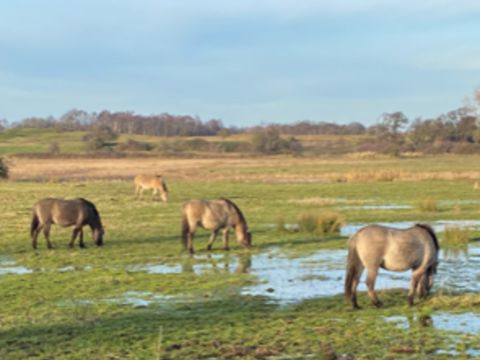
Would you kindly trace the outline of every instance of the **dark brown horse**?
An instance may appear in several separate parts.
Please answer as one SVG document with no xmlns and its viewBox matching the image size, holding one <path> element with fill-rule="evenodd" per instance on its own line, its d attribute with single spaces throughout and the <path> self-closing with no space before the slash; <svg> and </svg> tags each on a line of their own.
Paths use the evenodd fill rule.
<svg viewBox="0 0 480 360">
<path fill-rule="evenodd" d="M 31 225 L 32 248 L 37 249 L 37 239 L 39 232 L 43 229 L 44 235 L 46 239 L 48 248 L 51 249 L 52 245 L 49 238 L 51 224 L 56 224 L 65 227 L 74 226 L 74 228 L 69 246 L 73 248 L 76 237 L 80 234 L 80 247 L 85 247 L 83 239 L 83 226 L 89 225 L 92 230 L 92 236 L 97 246 L 103 245 L 103 239 L 104 231 L 99 214 L 94 204 L 86 199 L 80 198 L 69 200 L 54 198 L 46 198 L 37 202 L 33 207 L 33 213 Z"/>
<path fill-rule="evenodd" d="M 243 214 L 236 204 L 228 199 L 223 198 L 218 200 L 192 200 L 184 204 L 182 210 L 182 237 L 184 246 L 188 249 L 190 253 L 194 253 L 193 244 L 193 236 L 198 226 L 213 231 L 207 246 L 210 251 L 220 229 L 224 229 L 223 232 L 224 250 L 228 250 L 228 230 L 234 227 L 237 239 L 242 246 L 247 247 L 251 247 L 251 234 L 248 230 L 247 222 Z"/>
<path fill-rule="evenodd" d="M 356 291 L 363 269 L 367 267 L 367 282 L 368 294 L 374 305 L 378 307 L 382 305 L 375 292 L 374 287 L 379 267 L 387 270 L 401 272 L 412 269 L 411 285 L 408 295 L 409 306 L 413 306 L 415 293 L 422 297 L 426 296 L 433 284 L 433 277 L 436 272 L 438 263 L 439 243 L 433 230 L 429 225 L 417 224 L 410 228 L 402 230 L 379 225 L 369 225 L 361 229 L 350 238 L 348 244 L 348 255 L 345 285 L 345 294 L 351 301 L 354 308 L 359 308 L 356 295 Z"/>
</svg>

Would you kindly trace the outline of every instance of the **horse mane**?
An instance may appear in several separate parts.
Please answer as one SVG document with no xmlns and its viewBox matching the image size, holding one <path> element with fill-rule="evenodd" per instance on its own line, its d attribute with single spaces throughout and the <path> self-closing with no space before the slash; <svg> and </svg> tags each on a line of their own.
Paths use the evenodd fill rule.
<svg viewBox="0 0 480 360">
<path fill-rule="evenodd" d="M 431 237 L 437 251 L 440 249 L 439 243 L 435 233 L 432 227 L 426 224 L 422 224 L 418 223 L 414 225 L 427 231 Z"/>
<path fill-rule="evenodd" d="M 221 197 L 220 199 L 224 201 L 230 206 L 234 208 L 238 215 L 241 222 L 245 225 L 246 225 L 246 220 L 242 212 L 239 208 L 234 202 L 227 198 Z"/>
<path fill-rule="evenodd" d="M 85 203 L 91 208 L 93 212 L 96 216 L 99 220 L 100 219 L 100 215 L 95 205 L 90 201 L 84 198 L 80 198 L 78 199 Z"/>
</svg>

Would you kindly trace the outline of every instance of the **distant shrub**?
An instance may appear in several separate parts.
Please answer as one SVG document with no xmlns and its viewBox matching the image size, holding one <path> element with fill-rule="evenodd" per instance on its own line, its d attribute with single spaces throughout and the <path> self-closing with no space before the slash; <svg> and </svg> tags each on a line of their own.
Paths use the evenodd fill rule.
<svg viewBox="0 0 480 360">
<path fill-rule="evenodd" d="M 209 151 L 211 147 L 211 143 L 209 141 L 199 138 L 196 138 L 187 140 L 181 142 L 182 146 L 185 150 L 196 151 Z"/>
<path fill-rule="evenodd" d="M 128 139 L 127 142 L 119 144 L 117 148 L 121 151 L 149 151 L 153 149 L 153 147 L 151 144 L 138 141 L 137 141 L 133 139 Z"/>
<path fill-rule="evenodd" d="M 0 178 L 7 179 L 9 175 L 9 167 L 3 158 L 0 157 Z"/>
<path fill-rule="evenodd" d="M 251 142 L 254 151 L 261 153 L 268 154 L 274 154 L 287 153 L 299 155 L 303 151 L 303 147 L 301 143 L 296 138 L 291 136 L 287 139 L 281 138 L 279 132 L 273 129 L 266 129 L 257 131 L 253 134 Z"/>
<path fill-rule="evenodd" d="M 100 150 L 112 150 L 111 147 L 115 143 L 112 143 L 118 136 L 110 127 L 102 125 L 95 127 L 88 133 L 82 138 L 86 143 L 86 150 L 94 152 Z"/>
<path fill-rule="evenodd" d="M 457 226 L 447 226 L 445 228 L 443 240 L 442 245 L 453 247 L 462 247 L 467 245 L 469 241 L 471 234 L 470 229 L 466 228 L 462 228 Z"/>
<path fill-rule="evenodd" d="M 431 198 L 426 198 L 419 201 L 418 200 L 417 207 L 418 209 L 423 212 L 435 212 L 439 211 L 439 209 L 438 204 L 436 200 Z"/>
<path fill-rule="evenodd" d="M 59 154 L 60 152 L 60 147 L 58 143 L 59 142 L 52 142 L 49 147 L 48 152 L 51 154 Z"/>
</svg>

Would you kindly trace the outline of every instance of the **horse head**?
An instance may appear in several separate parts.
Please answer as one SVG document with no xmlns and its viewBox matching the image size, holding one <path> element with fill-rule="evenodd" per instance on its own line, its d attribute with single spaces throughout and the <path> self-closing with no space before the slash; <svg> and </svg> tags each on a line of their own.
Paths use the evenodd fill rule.
<svg viewBox="0 0 480 360">
<path fill-rule="evenodd" d="M 95 228 L 93 228 L 93 238 L 97 246 L 102 246 L 103 244 L 104 229 L 101 225 L 101 227 Z"/>
<path fill-rule="evenodd" d="M 243 235 L 240 239 L 240 242 L 242 246 L 246 248 L 250 248 L 252 244 L 252 236 L 250 231 L 246 230 Z"/>
</svg>

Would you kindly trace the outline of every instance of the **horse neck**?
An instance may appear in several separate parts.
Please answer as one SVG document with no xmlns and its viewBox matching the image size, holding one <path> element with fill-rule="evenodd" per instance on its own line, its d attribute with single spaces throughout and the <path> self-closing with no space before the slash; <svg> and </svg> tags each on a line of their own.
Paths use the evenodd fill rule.
<svg viewBox="0 0 480 360">
<path fill-rule="evenodd" d="M 231 216 L 231 220 L 230 218 L 231 223 L 235 230 L 236 235 L 238 239 L 244 239 L 245 235 L 247 231 L 247 225 L 240 214 L 237 213 L 239 212 L 234 211 L 234 212 Z"/>
<path fill-rule="evenodd" d="M 246 230 L 247 232 L 246 224 L 240 221 L 238 221 L 234 226 L 236 235 L 238 239 L 243 239 L 245 238 Z"/>
</svg>

